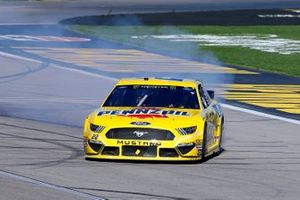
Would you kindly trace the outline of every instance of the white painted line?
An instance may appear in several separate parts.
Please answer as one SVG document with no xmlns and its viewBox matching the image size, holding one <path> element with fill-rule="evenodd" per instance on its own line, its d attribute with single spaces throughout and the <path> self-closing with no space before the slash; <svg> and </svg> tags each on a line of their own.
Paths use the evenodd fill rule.
<svg viewBox="0 0 300 200">
<path fill-rule="evenodd" d="M 221 106 L 225 108 L 227 108 L 233 110 L 239 111 L 247 113 L 254 115 L 268 118 L 282 121 L 291 123 L 300 125 L 300 121 L 298 120 L 282 117 L 270 114 L 263 113 L 261 112 L 248 109 L 243 108 L 222 103 Z"/>
<path fill-rule="evenodd" d="M 252 110 L 226 104 L 222 103 L 221 106 L 222 106 L 229 109 L 238 111 L 254 115 L 268 118 L 282 121 L 295 124 L 300 125 L 300 121 L 298 120 L 282 117 L 257 111 Z M 51 65 L 54 67 L 61 69 L 79 73 L 90 76 L 96 77 L 107 80 L 115 82 L 119 81 L 118 80 L 117 78 L 113 78 L 111 77 L 93 73 L 82 70 L 71 68 L 66 67 L 57 65 Z M 6 53 L 0 51 L 0 55 L 2 55 L 15 58 L 29 61 L 43 63 L 40 61 L 31 59 L 24 57 Z"/>
<path fill-rule="evenodd" d="M 258 17 L 263 18 L 300 18 L 300 15 L 285 14 L 268 14 L 266 15 L 258 15 Z"/>
<path fill-rule="evenodd" d="M 230 35 L 223 35 L 199 34 L 195 35 L 187 34 L 178 34 L 174 35 L 147 35 L 131 36 L 131 38 L 141 40 L 147 39 L 152 38 L 150 39 L 166 40 L 172 42 L 194 42 L 201 46 L 235 46 L 247 48 L 264 52 L 276 53 L 286 55 L 300 53 L 300 41 L 292 39 L 282 38 L 275 34 L 252 34 Z"/>
<path fill-rule="evenodd" d="M 18 34 L 19 35 L 11 34 L 5 34 L 1 35 L 0 33 L 0 40 L 23 42 L 29 42 L 27 41 L 36 42 L 42 41 L 45 42 L 87 42 L 92 40 L 90 38 L 74 37 L 59 36 L 43 35 L 38 35 L 34 36 L 30 35 L 26 35 Z"/>
<path fill-rule="evenodd" d="M 33 59 L 27 58 L 22 56 L 18 56 L 13 54 L 2 52 L 0 50 L 0 55 L 12 58 L 21 59 L 22 60 L 38 63 L 43 63 L 41 61 Z"/>
<path fill-rule="evenodd" d="M 20 22 L 22 23 L 0 23 L 0 26 L 11 26 L 24 25 L 28 26 L 29 25 L 56 25 L 58 24 L 53 22 L 44 23 L 40 22 L 34 23 L 35 22 L 30 23 L 24 22 L 25 23 Z"/>
<path fill-rule="evenodd" d="M 21 181 L 38 185 L 44 187 L 60 191 L 75 195 L 94 200 L 106 200 L 106 199 L 96 196 L 86 193 L 71 189 L 66 187 L 53 184 L 44 182 L 38 180 L 23 176 L 1 170 L 0 173 L 0 175 L 8 177 Z"/>
<path fill-rule="evenodd" d="M 290 9 L 289 11 L 296 13 L 300 13 L 300 10 L 298 9 Z"/>
</svg>

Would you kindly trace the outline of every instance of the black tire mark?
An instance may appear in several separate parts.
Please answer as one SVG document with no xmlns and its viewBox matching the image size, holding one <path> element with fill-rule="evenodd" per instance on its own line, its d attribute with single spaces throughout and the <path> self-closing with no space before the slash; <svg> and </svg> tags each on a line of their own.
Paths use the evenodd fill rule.
<svg viewBox="0 0 300 200">
<path fill-rule="evenodd" d="M 125 191 L 113 190 L 102 189 L 92 188 L 74 187 L 70 187 L 71 189 L 78 190 L 79 190 L 96 191 L 112 193 L 117 194 L 115 193 L 122 194 L 126 194 L 137 195 L 146 197 L 146 196 L 150 197 L 154 197 L 167 199 L 174 200 L 188 200 L 188 198 L 176 197 L 161 195 L 150 194 L 146 193 L 136 192 Z"/>
<path fill-rule="evenodd" d="M 59 146 L 68 150 L 71 151 L 71 155 L 70 155 L 66 158 L 60 159 L 53 161 L 49 161 L 35 162 L 23 164 L 19 164 L 16 166 L 37 166 L 37 168 L 42 168 L 55 166 L 69 160 L 73 160 L 83 155 L 81 149 L 75 148 L 69 145 L 58 142 L 56 142 L 60 140 L 53 140 L 37 138 L 33 138 L 24 136 L 22 136 L 11 134 L 0 132 L 0 135 L 11 136 L 15 137 L 16 138 L 30 140 L 35 141 L 42 142 L 54 145 Z"/>
<path fill-rule="evenodd" d="M 12 127 L 17 128 L 28 130 L 31 130 L 39 132 L 48 133 L 61 136 L 65 136 L 78 139 L 82 140 L 82 137 L 74 136 L 75 135 L 70 135 L 63 133 L 51 131 L 42 129 L 27 127 L 25 126 L 15 125 L 4 123 L 0 123 L 0 125 Z"/>
<path fill-rule="evenodd" d="M 27 70 L 23 72 L 13 74 L 4 76 L 0 76 L 0 83 L 6 83 L 21 79 L 22 78 L 32 73 L 40 71 L 45 69 L 49 67 L 49 63 L 42 63 L 35 69 L 31 69 L 31 67 L 27 64 L 22 63 L 24 62 L 18 61 L 16 60 L 18 59 L 14 59 L 14 62 L 16 62 L 23 65 Z M 11 79 L 9 80 L 4 80 L 6 79 Z M 11 57 L 10 59 L 12 60 Z"/>
<path fill-rule="evenodd" d="M 3 174 L 8 177 L 13 178 L 17 180 L 22 180 L 20 181 L 36 184 L 42 186 L 46 188 L 49 188 L 69 193 L 74 194 L 85 197 L 90 199 L 97 200 L 108 200 L 107 198 L 94 195 L 89 193 L 78 191 L 69 187 L 64 186 L 50 183 L 48 182 L 43 181 L 30 177 L 14 173 L 15 172 L 0 170 L 0 172 L 3 176 Z"/>
</svg>

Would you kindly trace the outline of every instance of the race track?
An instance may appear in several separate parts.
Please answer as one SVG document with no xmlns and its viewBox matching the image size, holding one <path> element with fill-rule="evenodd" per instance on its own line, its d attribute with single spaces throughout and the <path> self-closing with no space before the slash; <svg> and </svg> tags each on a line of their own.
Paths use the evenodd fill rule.
<svg viewBox="0 0 300 200">
<path fill-rule="evenodd" d="M 268 116 L 259 116 L 243 111 L 224 108 L 225 116 L 225 125 L 224 152 L 219 156 L 211 158 L 204 163 L 194 164 L 145 163 L 127 162 L 104 162 L 87 161 L 83 160 L 82 143 L 82 124 L 84 117 L 102 101 L 115 83 L 115 78 L 86 71 L 82 69 L 74 69 L 66 67 L 37 58 L 29 59 L 22 55 L 2 53 L 1 48 L 12 48 L 7 46 L 0 46 L 0 61 L 1 65 L 0 78 L 0 139 L 0 200 L 15 199 L 113 199 L 124 199 L 128 200 L 141 199 L 168 199 L 223 200 L 298 199 L 300 195 L 299 187 L 300 183 L 300 150 L 299 121 L 285 121 L 273 119 Z M 32 18 L 20 18 L 10 23 L 33 23 Z M 60 17 L 56 16 L 47 21 L 51 24 Z M 6 22 L 5 16 L 0 16 L 1 23 Z M 13 2 L 10 7 L 16 6 Z M 122 11 L 121 6 L 117 7 Z M 135 11 L 141 8 L 137 7 Z"/>
</svg>

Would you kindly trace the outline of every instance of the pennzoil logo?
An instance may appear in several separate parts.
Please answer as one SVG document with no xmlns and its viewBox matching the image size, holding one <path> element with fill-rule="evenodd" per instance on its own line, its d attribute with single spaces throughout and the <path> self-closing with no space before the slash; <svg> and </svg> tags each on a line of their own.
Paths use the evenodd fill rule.
<svg viewBox="0 0 300 200">
<path fill-rule="evenodd" d="M 184 111 L 169 110 L 151 109 L 133 109 L 131 110 L 103 110 L 98 113 L 98 116 L 107 115 L 128 116 L 126 117 L 135 117 L 143 119 L 146 118 L 168 118 L 167 114 L 168 115 L 179 116 L 190 116 L 188 112 Z"/>
<path fill-rule="evenodd" d="M 133 141 L 129 140 L 117 140 L 117 145 L 121 145 L 136 146 L 161 146 L 161 142 L 155 141 L 137 141 L 131 140 Z"/>
</svg>

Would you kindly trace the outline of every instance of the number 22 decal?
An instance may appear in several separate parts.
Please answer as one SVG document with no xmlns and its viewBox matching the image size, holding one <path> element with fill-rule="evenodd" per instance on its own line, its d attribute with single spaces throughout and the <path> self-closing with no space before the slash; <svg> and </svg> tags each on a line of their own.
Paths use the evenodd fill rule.
<svg viewBox="0 0 300 200">
<path fill-rule="evenodd" d="M 93 140 L 98 140 L 96 139 L 100 136 L 97 134 L 93 134 L 91 138 Z"/>
</svg>

